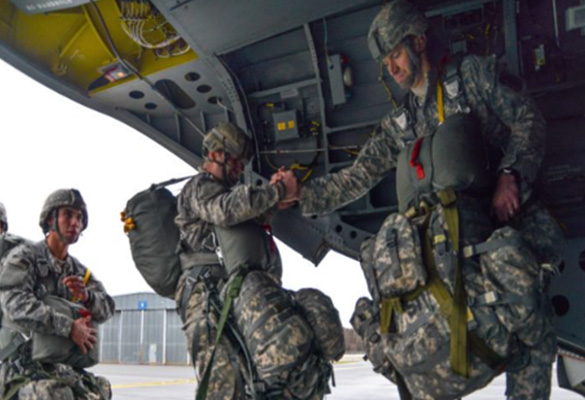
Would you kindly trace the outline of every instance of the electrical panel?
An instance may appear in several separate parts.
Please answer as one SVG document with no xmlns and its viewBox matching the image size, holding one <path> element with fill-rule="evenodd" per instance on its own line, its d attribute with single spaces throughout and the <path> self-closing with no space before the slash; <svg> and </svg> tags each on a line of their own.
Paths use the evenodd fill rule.
<svg viewBox="0 0 585 400">
<path fill-rule="evenodd" d="M 287 111 L 277 112 L 273 113 L 274 133 L 275 141 L 278 142 L 293 139 L 299 138 L 299 133 L 297 116 L 297 112 L 294 110 Z"/>
</svg>

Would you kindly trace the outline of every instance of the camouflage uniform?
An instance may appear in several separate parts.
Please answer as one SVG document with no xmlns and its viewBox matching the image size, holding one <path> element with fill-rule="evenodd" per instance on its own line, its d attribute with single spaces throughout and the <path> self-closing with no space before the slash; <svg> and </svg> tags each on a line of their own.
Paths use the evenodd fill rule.
<svg viewBox="0 0 585 400">
<path fill-rule="evenodd" d="M 5 319 L 28 336 L 33 332 L 69 337 L 73 320 L 66 316 L 56 312 L 40 300 L 48 294 L 70 300 L 73 296 L 63 282 L 64 277 L 72 275 L 85 276 L 86 268 L 77 259 L 69 255 L 64 261 L 55 260 L 44 240 L 32 245 L 23 245 L 13 249 L 4 260 L 0 274 L 0 301 Z M 0 395 L 5 396 L 13 384 L 12 379 L 25 376 L 31 380 L 18 391 L 18 399 L 90 399 L 111 398 L 111 388 L 107 380 L 80 369 L 74 369 L 68 365 L 40 363 L 31 359 L 30 341 L 19 349 L 21 350 L 0 366 Z M 101 323 L 113 316 L 115 305 L 113 299 L 106 293 L 102 283 L 91 275 L 86 287 L 90 298 L 84 305 L 92 314 L 92 320 Z"/>
<path fill-rule="evenodd" d="M 27 239 L 23 238 L 19 236 L 8 233 L 3 233 L 5 234 L 0 235 L 0 269 L 1 267 L 1 263 L 4 257 L 9 253 L 11 249 L 23 244 L 27 244 L 29 245 L 33 243 L 33 242 Z"/>
<path fill-rule="evenodd" d="M 482 57 L 469 55 L 462 60 L 458 68 L 460 95 L 450 96 L 447 90 L 443 89 L 444 112 L 445 118 L 459 112 L 470 112 L 480 121 L 481 131 L 489 158 L 498 165 L 492 170 L 502 171 L 507 168 L 515 171 L 519 180 L 520 200 L 524 202 L 520 212 L 509 224 L 520 232 L 541 264 L 557 265 L 561 262 L 563 236 L 557 223 L 538 201 L 529 199 L 544 153 L 545 122 L 532 100 L 500 83 L 495 57 Z M 352 165 L 336 173 L 314 179 L 302 186 L 301 193 L 301 206 L 304 215 L 323 214 L 343 206 L 363 196 L 386 176 L 396 165 L 397 156 L 408 142 L 419 136 L 433 133 L 439 124 L 437 94 L 438 73 L 433 69 L 428 75 L 428 89 L 425 99 L 420 99 L 410 92 L 406 95 L 405 106 L 410 112 L 413 123 L 409 126 L 399 125 L 394 111 L 389 112 L 380 122 Z M 556 352 L 556 344 L 551 333 L 549 338 L 531 349 L 531 365 L 520 372 L 508 374 L 508 399 L 548 398 L 550 390 L 550 367 Z M 382 39 L 390 43 L 403 36 Z M 407 2 L 394 1 L 397 8 Z"/>
<path fill-rule="evenodd" d="M 271 185 L 256 186 L 250 185 L 237 185 L 230 188 L 205 171 L 201 172 L 186 184 L 178 198 L 178 215 L 175 220 L 180 229 L 185 252 L 182 263 L 185 268 L 189 262 L 184 260 L 194 253 L 205 253 L 213 255 L 215 251 L 215 246 L 211 239 L 214 225 L 231 226 L 260 216 L 275 205 L 279 199 L 279 192 Z M 216 313 L 210 311 L 208 307 L 208 293 L 204 282 L 197 282 L 189 296 L 184 316 L 184 327 L 189 354 L 196 354 L 197 359 L 193 359 L 199 379 L 202 377 L 210 357 L 212 344 L 215 337 L 218 318 Z M 225 335 L 222 335 L 217 350 L 208 388 L 208 400 L 219 400 L 244 399 L 238 380 L 239 371 L 245 371 L 243 358 L 233 349 Z M 176 294 L 177 309 L 181 309 L 181 304 L 186 281 L 190 272 L 190 268 L 184 271 L 179 281 Z M 213 271 L 222 271 L 213 276 L 213 281 L 219 284 L 227 277 L 216 263 Z M 194 336 L 198 336 L 198 343 L 193 343 Z"/>
<path fill-rule="evenodd" d="M 252 374 L 257 374 L 256 378 L 248 376 L 251 371 L 247 368 L 245 356 L 239 346 L 235 345 L 229 329 L 225 329 L 217 347 L 207 392 L 207 399 L 227 400 L 248 398 L 244 392 L 251 387 L 247 384 L 255 379 L 256 386 L 263 388 L 266 398 L 291 399 L 320 399 L 327 390 L 328 371 L 320 373 L 322 367 L 325 371 L 330 365 L 325 358 L 334 359 L 338 354 L 326 355 L 327 343 L 319 347 L 322 353 L 317 352 L 311 325 L 306 321 L 311 319 L 311 310 L 299 314 L 298 309 L 304 309 L 304 298 L 314 295 L 303 292 L 291 293 L 281 288 L 282 265 L 278 253 L 274 246 L 269 266 L 251 270 L 245 274 L 239 295 L 232 303 L 233 323 L 245 341 L 249 357 L 254 361 Z M 177 307 L 182 314 L 189 352 L 193 355 L 198 377 L 202 377 L 210 359 L 217 330 L 219 314 L 212 306 L 217 296 L 208 289 L 213 284 L 222 298 L 226 295 L 226 286 L 237 273 L 231 275 L 215 256 L 217 245 L 215 227 L 235 228 L 235 226 L 251 220 L 262 222 L 281 198 L 282 192 L 273 185 L 227 185 L 205 171 L 201 172 L 186 184 L 178 198 L 178 215 L 175 220 L 181 231 L 183 250 L 181 261 L 184 271 L 179 281 L 176 294 Z M 192 289 L 188 289 L 188 280 L 193 278 L 191 274 L 202 263 L 210 270 L 209 275 L 197 278 Z M 184 296 L 184 290 L 191 290 L 190 294 Z M 319 323 L 328 326 L 321 317 Z M 340 321 L 339 330 L 342 342 Z"/>
</svg>

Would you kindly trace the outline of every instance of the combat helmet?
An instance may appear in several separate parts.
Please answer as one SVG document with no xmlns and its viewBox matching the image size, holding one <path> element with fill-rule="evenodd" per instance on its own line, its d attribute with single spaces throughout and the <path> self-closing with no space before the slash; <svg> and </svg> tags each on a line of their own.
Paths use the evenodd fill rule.
<svg viewBox="0 0 585 400">
<path fill-rule="evenodd" d="M 66 206 L 75 208 L 81 210 L 84 218 L 84 226 L 82 227 L 82 231 L 86 229 L 88 225 L 88 217 L 87 206 L 80 193 L 77 189 L 59 189 L 50 194 L 46 199 L 42 208 L 39 220 L 39 224 L 45 234 L 52 228 L 47 225 L 47 220 L 51 215 L 56 216 L 56 212 L 60 207 L 64 207 Z"/>
<path fill-rule="evenodd" d="M 5 206 L 0 201 L 0 223 L 2 226 L 2 231 L 5 232 L 9 229 L 8 228 L 7 214 Z"/>
<path fill-rule="evenodd" d="M 423 12 L 418 9 L 414 4 L 406 0 L 394 0 L 384 6 L 376 16 L 370 27 L 367 40 L 370 51 L 375 60 L 379 61 L 392 51 L 392 49 L 408 36 L 412 35 L 417 36 L 425 33 L 428 26 L 428 22 Z"/>
<path fill-rule="evenodd" d="M 251 141 L 242 129 L 230 123 L 225 122 L 221 122 L 208 131 L 203 141 L 203 155 L 210 151 L 223 151 L 234 157 L 247 161 L 251 158 L 253 147 Z"/>
</svg>

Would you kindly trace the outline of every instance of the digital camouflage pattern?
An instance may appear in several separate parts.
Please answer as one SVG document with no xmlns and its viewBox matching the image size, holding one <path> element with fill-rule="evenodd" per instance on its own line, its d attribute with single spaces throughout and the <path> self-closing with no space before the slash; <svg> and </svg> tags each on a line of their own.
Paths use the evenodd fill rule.
<svg viewBox="0 0 585 400">
<path fill-rule="evenodd" d="M 472 114 L 479 120 L 482 135 L 489 152 L 497 157 L 504 149 L 504 154 L 497 169 L 510 168 L 516 170 L 527 185 L 521 185 L 527 190 L 534 182 L 544 154 L 545 122 L 531 99 L 499 83 L 495 57 L 485 58 L 471 55 L 464 58 L 460 66 L 461 89 Z M 393 119 L 393 111 L 384 117 L 362 149 L 352 165 L 338 172 L 313 179 L 303 185 L 301 192 L 302 211 L 304 215 L 323 214 L 345 205 L 364 195 L 387 175 L 395 167 L 398 155 L 408 141 L 407 135 Z M 436 72 L 431 72 L 429 78 L 429 88 L 427 97 L 421 106 L 415 99 L 414 104 L 415 135 L 419 136 L 433 133 L 439 124 L 436 96 Z M 461 111 L 459 101 L 444 95 L 445 118 Z"/>
<path fill-rule="evenodd" d="M 230 188 L 205 171 L 200 171 L 200 173 L 190 180 L 183 188 L 178 198 L 178 214 L 175 221 L 181 232 L 182 243 L 190 250 L 194 252 L 212 252 L 216 249 L 206 246 L 213 230 L 213 225 L 227 227 L 260 217 L 276 205 L 279 200 L 278 190 L 273 185 L 236 185 Z"/>
<path fill-rule="evenodd" d="M 490 236 L 491 226 L 484 207 L 478 201 L 462 196 L 458 200 L 461 228 L 461 247 L 484 242 L 492 243 L 498 241 L 498 245 L 483 254 L 461 259 L 464 285 L 473 319 L 468 323 L 468 329 L 501 357 L 512 359 L 508 366 L 517 365 L 508 376 L 509 381 L 521 380 L 507 389 L 510 398 L 529 399 L 522 394 L 531 386 L 521 379 L 540 375 L 539 387 L 546 393 L 550 388 L 550 366 L 556 353 L 551 318 L 552 314 L 541 291 L 538 265 L 531 252 L 525 248 L 517 232 L 508 227 L 497 230 Z M 499 372 L 491 369 L 477 356 L 470 354 L 470 376 L 468 380 L 452 372 L 450 361 L 450 327 L 439 304 L 430 291 L 424 291 L 413 298 L 402 297 L 398 308 L 394 308 L 388 335 L 380 332 L 380 302 L 388 298 L 376 288 L 384 286 L 371 278 L 381 278 L 396 286 L 412 287 L 414 281 L 404 282 L 402 274 L 396 274 L 396 279 L 391 283 L 392 274 L 382 273 L 373 275 L 365 273 L 373 299 L 380 298 L 379 302 L 359 299 L 351 324 L 365 341 L 366 353 L 377 371 L 396 383 L 396 369 L 402 376 L 409 390 L 416 399 L 451 399 L 466 395 L 488 384 Z M 450 234 L 443 207 L 438 206 L 429 218 L 429 229 L 425 232 L 433 246 L 433 256 L 438 273 L 450 293 L 454 292 L 455 275 L 457 256 L 449 240 Z M 378 259 L 362 254 L 361 261 L 364 271 L 373 270 L 366 263 L 378 264 Z M 365 252 L 371 247 L 386 247 L 386 243 L 376 240 L 361 247 Z M 413 223 L 423 229 L 425 217 L 414 218 Z M 390 262 L 385 268 L 397 270 Z M 410 238 L 413 234 L 406 231 L 405 236 Z M 384 356 L 378 354 L 381 348 Z"/>
<path fill-rule="evenodd" d="M 197 354 L 193 361 L 199 381 L 203 376 L 210 359 L 217 331 L 217 324 L 219 320 L 219 313 L 209 306 L 208 302 L 210 294 L 202 281 L 195 285 L 189 298 L 185 314 L 186 318 L 183 328 L 186 337 L 189 354 Z M 207 395 L 207 400 L 246 400 L 243 384 L 249 377 L 240 378 L 240 373 L 245 374 L 247 370 L 245 366 L 245 360 L 241 352 L 223 335 L 218 344 L 214 361 L 211 372 Z M 181 295 L 184 286 L 182 284 Z"/>
<path fill-rule="evenodd" d="M 368 34 L 368 42 L 375 40 L 379 46 L 380 53 L 372 53 L 373 57 L 378 61 L 392 51 L 393 48 L 397 45 L 405 38 L 411 35 L 420 35 L 426 33 L 428 21 L 421 12 L 416 8 L 414 4 L 408 1 L 398 0 L 393 0 L 389 4 L 385 5 L 375 18 L 370 27 Z"/>
<path fill-rule="evenodd" d="M 63 262 L 57 261 L 51 254 L 45 240 L 31 245 L 22 245 L 13 249 L 3 261 L 0 273 L 0 301 L 3 313 L 3 321 L 8 321 L 28 336 L 32 332 L 69 337 L 73 320 L 69 317 L 55 311 L 40 300 L 48 294 L 70 300 L 74 297 L 63 283 L 63 278 L 70 275 L 85 276 L 86 268 L 77 259 L 69 255 Z M 0 376 L 0 386 L 7 390 L 10 386 L 9 382 L 13 377 L 22 376 L 32 377 L 34 381 L 22 388 L 18 398 L 30 399 L 59 397 L 46 396 L 46 392 L 55 389 L 55 396 L 60 392 L 65 400 L 69 392 L 63 385 L 70 387 L 76 399 L 95 399 L 103 397 L 98 388 L 109 388 L 109 384 L 104 378 L 98 379 L 91 374 L 82 370 L 74 370 L 69 366 L 61 364 L 43 364 L 30 360 L 30 346 L 25 346 L 8 361 L 2 364 Z M 114 314 L 115 302 L 106 292 L 101 282 L 92 273 L 86 287 L 91 293 L 89 302 L 85 306 L 91 311 L 94 322 L 103 323 Z M 50 375 L 44 376 L 47 369 Z M 60 383 L 54 381 L 56 376 Z"/>
<path fill-rule="evenodd" d="M 33 244 L 33 242 L 20 236 L 9 233 L 5 233 L 2 235 L 0 235 L 0 270 L 1 268 L 1 263 L 4 257 L 7 256 L 12 249 L 23 244 L 27 244 L 29 245 Z"/>
<path fill-rule="evenodd" d="M 528 349 L 529 364 L 517 371 L 508 371 L 506 378 L 506 392 L 507 400 L 546 400 L 550 399 L 551 389 L 551 384 L 552 364 L 555 359 L 557 344 L 556 334 L 550 331 L 541 342 L 536 346 Z"/>
<path fill-rule="evenodd" d="M 386 347 L 387 335 L 382 335 L 380 331 L 379 308 L 375 306 L 373 301 L 365 297 L 360 297 L 356 303 L 355 309 L 350 320 L 353 328 L 356 332 L 363 340 L 365 349 L 366 357 L 374 367 L 374 371 L 384 376 L 395 384 L 397 381 L 396 370 L 386 355 Z"/>
<path fill-rule="evenodd" d="M 73 320 L 62 314 L 58 314 L 40 300 L 46 295 L 52 295 L 72 301 L 73 296 L 67 287 L 62 281 L 67 275 L 85 276 L 86 268 L 76 258 L 69 255 L 62 264 L 53 257 L 45 241 L 41 241 L 31 246 L 21 246 L 13 250 L 5 260 L 0 273 L 0 301 L 5 317 L 25 332 L 35 331 L 41 333 L 69 337 Z M 92 312 L 92 320 L 101 323 L 112 317 L 115 309 L 115 304 L 113 300 L 106 292 L 101 282 L 91 274 L 86 287 L 91 293 L 91 302 L 85 306 Z"/>
<path fill-rule="evenodd" d="M 278 279 L 263 271 L 251 271 L 245 276 L 238 297 L 234 299 L 233 308 L 236 324 L 244 339 L 256 366 L 259 379 L 267 383 L 271 398 L 286 399 L 304 399 L 321 398 L 326 389 L 330 373 L 322 374 L 322 370 L 329 367 L 325 360 L 321 361 L 311 353 L 315 352 L 313 330 L 294 305 L 292 296 L 282 289 Z M 337 317 L 336 325 L 342 325 Z M 343 337 L 342 332 L 336 332 Z"/>
<path fill-rule="evenodd" d="M 281 269 L 262 265 L 269 271 L 255 270 L 247 274 L 239 295 L 234 301 L 230 319 L 242 335 L 254 365 L 253 374 L 257 376 L 255 390 L 263 390 L 267 398 L 282 399 L 321 399 L 328 389 L 327 383 L 331 366 L 319 353 L 312 329 L 295 306 L 292 296 L 280 286 Z M 184 272 L 179 281 L 175 298 L 179 310 L 191 267 L 201 264 L 202 255 L 213 256 L 218 243 L 213 232 L 215 226 L 228 228 L 250 220 L 265 221 L 267 215 L 279 200 L 278 190 L 271 185 L 236 185 L 231 187 L 219 181 L 207 172 L 202 171 L 186 184 L 178 198 L 178 214 L 175 220 L 181 232 L 183 253 L 181 259 Z M 215 295 L 226 287 L 227 271 L 211 256 L 214 273 L 213 278 L 200 279 L 188 297 L 185 313 L 184 329 L 189 349 L 195 354 L 194 362 L 199 379 L 206 369 L 213 346 L 219 313 L 218 309 L 210 306 L 210 300 L 214 295 L 206 285 L 213 284 Z M 236 344 L 228 332 L 222 335 L 212 368 L 207 398 L 215 400 L 244 399 L 243 388 L 251 381 L 240 345 Z M 267 299 L 265 291 L 271 292 Z"/>
<path fill-rule="evenodd" d="M 497 160 L 497 170 L 510 168 L 518 172 L 520 179 L 519 187 L 521 201 L 529 198 L 544 155 L 545 122 L 533 101 L 499 82 L 499 74 L 495 57 L 483 57 L 468 55 L 461 61 L 459 72 L 463 97 L 455 98 L 444 96 L 445 118 L 462 111 L 462 98 L 472 114 L 479 120 L 482 135 L 490 160 Z M 384 117 L 362 149 L 352 165 L 338 172 L 314 179 L 304 184 L 301 190 L 301 206 L 304 215 L 323 214 L 348 204 L 364 195 L 395 168 L 398 155 L 408 142 L 408 133 L 400 128 L 393 118 L 394 114 L 390 112 Z M 562 258 L 563 236 L 557 223 L 541 205 L 535 202 L 523 207 L 511 224 L 520 231 L 540 262 L 557 266 Z M 436 95 L 437 72 L 430 71 L 428 95 L 421 104 L 411 95 L 415 133 L 418 137 L 435 131 L 439 123 Z"/>
<path fill-rule="evenodd" d="M 422 253 L 418 230 L 406 217 L 398 213 L 394 213 L 387 217 L 376 236 L 367 240 L 373 240 L 371 254 L 361 254 L 362 261 L 370 259 L 370 266 L 364 268 L 369 263 L 361 262 L 368 282 L 375 282 L 380 296 L 389 298 L 404 295 L 427 283 L 428 278 L 422 257 Z M 365 251 L 369 250 L 363 247 L 368 245 L 364 242 L 361 247 Z M 370 290 L 374 287 L 369 283 Z M 374 277 L 369 277 L 372 273 Z"/>
<path fill-rule="evenodd" d="M 276 204 L 279 199 L 277 190 L 270 185 L 257 186 L 247 185 L 238 185 L 229 187 L 206 172 L 202 170 L 184 186 L 178 198 L 178 214 L 175 221 L 180 230 L 182 243 L 185 251 L 182 257 L 184 271 L 178 283 L 176 295 L 177 309 L 181 309 L 181 301 L 187 277 L 190 271 L 189 254 L 202 253 L 214 254 L 216 245 L 212 239 L 213 227 L 217 225 L 226 227 L 259 217 Z M 208 310 L 208 293 L 203 283 L 196 284 L 188 299 L 183 329 L 185 333 L 190 354 L 193 354 L 193 344 L 195 339 L 197 359 L 193 361 L 199 379 L 202 377 L 211 354 L 218 318 L 217 313 Z M 247 370 L 240 358 L 238 350 L 224 336 L 220 341 L 211 373 L 207 399 L 214 400 L 243 399 L 242 388 L 237 388 L 239 373 Z"/>
<path fill-rule="evenodd" d="M 211 151 L 224 151 L 230 154 L 231 156 L 245 160 L 249 160 L 253 154 L 253 148 L 250 138 L 238 127 L 230 123 L 225 122 L 221 122 L 211 129 L 206 135 L 203 141 L 204 154 Z"/>
<path fill-rule="evenodd" d="M 299 307 L 304 318 L 308 322 L 312 329 L 320 351 L 327 360 L 336 361 L 342 358 L 345 351 L 345 345 L 343 329 L 338 312 L 330 298 L 322 292 L 316 289 L 310 288 L 305 288 L 291 294 Z"/>
<path fill-rule="evenodd" d="M 0 395 L 3 399 L 11 390 L 15 390 L 14 386 L 18 385 L 18 381 L 22 376 L 32 377 L 32 380 L 21 387 L 13 399 L 18 400 L 97 400 L 112 399 L 112 390 L 109 381 L 104 378 L 83 370 L 77 370 L 67 365 L 61 364 L 43 364 L 33 361 L 27 356 L 30 352 L 30 347 L 24 354 L 19 356 L 19 364 L 9 361 L 0 365 Z"/>
<path fill-rule="evenodd" d="M 2 232 L 6 232 L 8 229 L 8 225 L 7 214 L 6 209 L 3 203 L 0 202 L 0 227 Z"/>
</svg>

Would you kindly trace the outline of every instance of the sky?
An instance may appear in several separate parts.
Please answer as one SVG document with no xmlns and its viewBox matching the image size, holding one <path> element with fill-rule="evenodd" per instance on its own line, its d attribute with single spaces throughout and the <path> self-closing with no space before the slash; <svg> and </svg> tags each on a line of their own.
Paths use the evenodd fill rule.
<svg viewBox="0 0 585 400">
<path fill-rule="evenodd" d="M 194 169 L 174 155 L 138 131 L 112 118 L 85 107 L 47 88 L 0 60 L 0 111 L 2 116 L 0 132 L 0 201 L 6 205 L 10 232 L 36 241 L 43 238 L 38 219 L 45 197 L 58 188 L 78 188 L 88 205 L 89 219 L 88 227 L 78 242 L 70 247 L 70 253 L 90 269 L 112 295 L 152 291 L 137 271 L 132 260 L 128 240 L 123 232 L 120 214 L 129 198 L 151 185 L 172 178 L 194 174 Z M 278 242 L 284 265 L 283 287 L 295 290 L 306 287 L 314 287 L 329 295 L 338 309 L 343 325 L 347 327 L 357 299 L 367 295 L 367 287 L 358 262 L 331 251 L 317 268 L 285 245 Z M 178 194 L 180 184 L 170 190 Z"/>
</svg>

